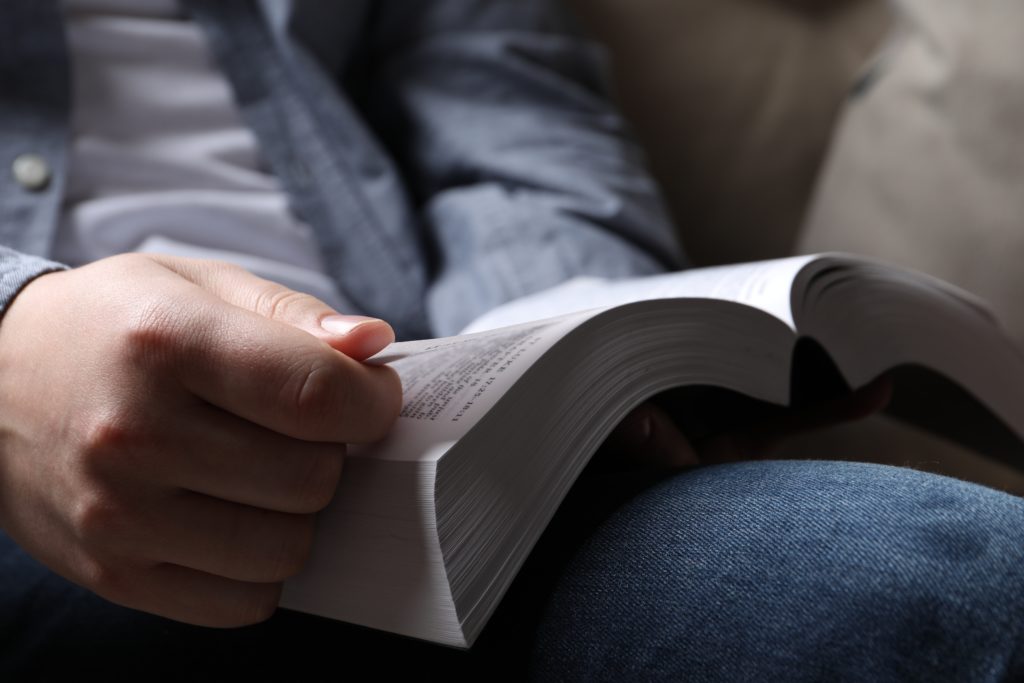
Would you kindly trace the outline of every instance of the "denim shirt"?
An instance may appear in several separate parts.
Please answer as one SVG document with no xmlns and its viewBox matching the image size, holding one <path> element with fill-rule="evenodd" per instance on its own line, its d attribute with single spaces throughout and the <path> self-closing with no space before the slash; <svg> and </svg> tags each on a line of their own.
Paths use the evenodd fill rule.
<svg viewBox="0 0 1024 683">
<path fill-rule="evenodd" d="M 206 31 L 213 51 L 230 82 L 244 119 L 255 133 L 267 162 L 288 193 L 291 209 L 314 229 L 328 271 L 346 297 L 366 312 L 390 320 L 401 338 L 450 334 L 494 306 L 580 275 L 615 277 L 648 274 L 680 266 L 682 257 L 656 190 L 623 123 L 609 103 L 602 84 L 599 52 L 581 37 L 554 0 L 344 0 L 183 0 L 183 5 Z M 49 260 L 64 189 L 69 138 L 70 72 L 59 0 L 4 0 L 0 6 L 0 315 L 30 279 L 63 266 Z M 37 159 L 34 182 L 25 181 L 25 154 Z"/>
</svg>

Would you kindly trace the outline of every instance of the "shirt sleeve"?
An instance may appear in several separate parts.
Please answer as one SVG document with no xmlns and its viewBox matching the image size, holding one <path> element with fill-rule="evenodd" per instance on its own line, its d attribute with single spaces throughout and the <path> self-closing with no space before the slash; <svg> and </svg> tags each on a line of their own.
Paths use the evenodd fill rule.
<svg viewBox="0 0 1024 683">
<path fill-rule="evenodd" d="M 4 246 L 0 246 L 0 320 L 18 293 L 32 280 L 46 273 L 66 269 L 64 265 L 38 257 L 24 254 Z"/>
<path fill-rule="evenodd" d="M 583 36 L 555 0 L 435 0 L 423 4 L 388 0 L 380 3 L 374 27 L 368 117 L 399 162 L 420 211 L 436 266 L 425 303 L 435 334 L 451 334 L 492 307 L 581 275 L 622 278 L 681 268 L 684 259 L 655 184 L 645 169 L 642 153 L 608 98 L 603 77 L 603 53 Z"/>
</svg>

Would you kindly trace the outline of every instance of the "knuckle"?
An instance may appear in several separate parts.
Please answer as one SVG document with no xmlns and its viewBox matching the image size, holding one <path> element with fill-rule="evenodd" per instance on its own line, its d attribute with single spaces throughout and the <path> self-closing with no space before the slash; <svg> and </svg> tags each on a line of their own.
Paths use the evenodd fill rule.
<svg viewBox="0 0 1024 683">
<path fill-rule="evenodd" d="M 269 283 L 257 290 L 254 308 L 257 313 L 268 318 L 278 320 L 287 318 L 290 311 L 296 306 L 301 304 L 309 299 L 308 295 Z"/>
<path fill-rule="evenodd" d="M 343 400 L 336 377 L 335 369 L 323 359 L 316 358 L 301 361 L 283 389 L 285 395 L 284 402 L 292 416 L 298 432 L 304 436 L 314 436 L 319 433 L 318 427 L 327 423 L 339 400 Z"/>
<path fill-rule="evenodd" d="M 112 600 L 116 600 L 125 593 L 125 580 L 123 572 L 111 562 L 93 557 L 87 557 L 80 560 L 78 570 L 80 582 L 87 588 L 100 595 Z"/>
<path fill-rule="evenodd" d="M 275 558 L 272 574 L 273 579 L 283 580 L 296 575 L 304 568 L 310 556 L 312 550 L 314 525 L 312 516 L 304 516 L 296 518 L 290 529 L 279 537 L 277 547 L 271 555 Z"/>
<path fill-rule="evenodd" d="M 282 585 L 278 583 L 256 586 L 235 606 L 234 613 L 227 618 L 230 626 L 245 626 L 260 623 L 270 618 L 275 612 L 280 601 Z"/>
<path fill-rule="evenodd" d="M 333 402 L 336 398 L 337 393 L 337 384 L 334 380 L 332 369 L 322 362 L 314 362 L 308 370 L 303 375 L 295 400 L 295 406 L 300 415 L 311 415 L 324 412 L 326 406 Z"/>
<path fill-rule="evenodd" d="M 343 432 L 346 440 L 352 442 L 368 442 L 378 440 L 386 435 L 400 412 L 402 405 L 402 387 L 397 374 L 391 368 L 363 368 L 351 370 L 335 357 L 310 355 L 297 359 L 280 390 L 279 402 L 292 428 L 290 435 L 314 441 L 336 440 Z M 364 373 L 358 377 L 353 372 Z"/>
<path fill-rule="evenodd" d="M 297 473 L 292 496 L 295 513 L 313 513 L 324 509 L 332 500 L 341 474 L 344 451 L 344 445 L 322 447 L 304 459 L 303 466 L 296 468 Z"/>
<path fill-rule="evenodd" d="M 132 517 L 124 504 L 118 501 L 116 497 L 106 492 L 91 491 L 81 497 L 71 508 L 69 515 L 71 528 L 81 543 L 88 548 L 101 548 L 107 545 L 110 540 L 124 536 L 127 527 Z"/>
<path fill-rule="evenodd" d="M 174 356 L 180 347 L 181 333 L 180 326 L 176 321 L 175 307 L 167 302 L 159 302 L 148 306 L 128 321 L 121 335 L 121 345 L 126 356 L 137 364 L 151 364 L 165 362 Z"/>
<path fill-rule="evenodd" d="M 81 442 L 79 464 L 85 474 L 95 477 L 123 466 L 128 467 L 135 466 L 134 460 L 139 452 L 143 450 L 146 438 L 134 424 L 132 418 L 124 412 L 115 412 L 94 418 L 85 428 L 85 432 Z"/>
<path fill-rule="evenodd" d="M 351 440 L 361 442 L 372 442 L 382 439 L 387 435 L 402 409 L 403 398 L 401 381 L 397 373 L 390 367 L 370 368 L 372 382 L 376 385 L 374 391 L 365 393 L 354 390 L 354 384 L 345 384 L 343 398 L 339 402 L 341 419 L 347 422 L 350 431 L 356 436 Z"/>
</svg>

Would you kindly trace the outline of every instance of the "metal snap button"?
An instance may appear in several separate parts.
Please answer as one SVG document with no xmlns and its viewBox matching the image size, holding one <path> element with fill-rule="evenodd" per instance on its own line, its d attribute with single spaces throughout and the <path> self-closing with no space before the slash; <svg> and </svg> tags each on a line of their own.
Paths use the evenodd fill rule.
<svg viewBox="0 0 1024 683">
<path fill-rule="evenodd" d="M 12 163 L 12 173 L 15 179 L 26 191 L 37 192 L 46 189 L 52 178 L 52 172 L 50 166 L 44 158 L 36 154 L 21 154 Z"/>
</svg>

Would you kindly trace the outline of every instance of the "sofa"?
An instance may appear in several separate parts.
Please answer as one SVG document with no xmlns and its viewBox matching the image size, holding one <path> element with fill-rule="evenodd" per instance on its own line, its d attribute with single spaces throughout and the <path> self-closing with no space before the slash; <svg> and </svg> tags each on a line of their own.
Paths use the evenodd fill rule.
<svg viewBox="0 0 1024 683">
<path fill-rule="evenodd" d="M 831 250 L 861 253 L 943 277 L 988 299 L 1016 339 L 1024 343 L 1024 270 L 1019 265 L 1024 257 L 1024 137 L 1015 128 L 1024 118 L 1024 5 L 998 0 L 969 3 L 943 0 L 569 0 L 587 28 L 608 46 L 614 92 L 645 147 L 690 257 L 697 266 Z M 802 437 L 789 444 L 783 457 L 826 457 L 885 462 L 941 472 L 1024 495 L 1024 476 L 1013 469 L 881 415 Z"/>
</svg>

